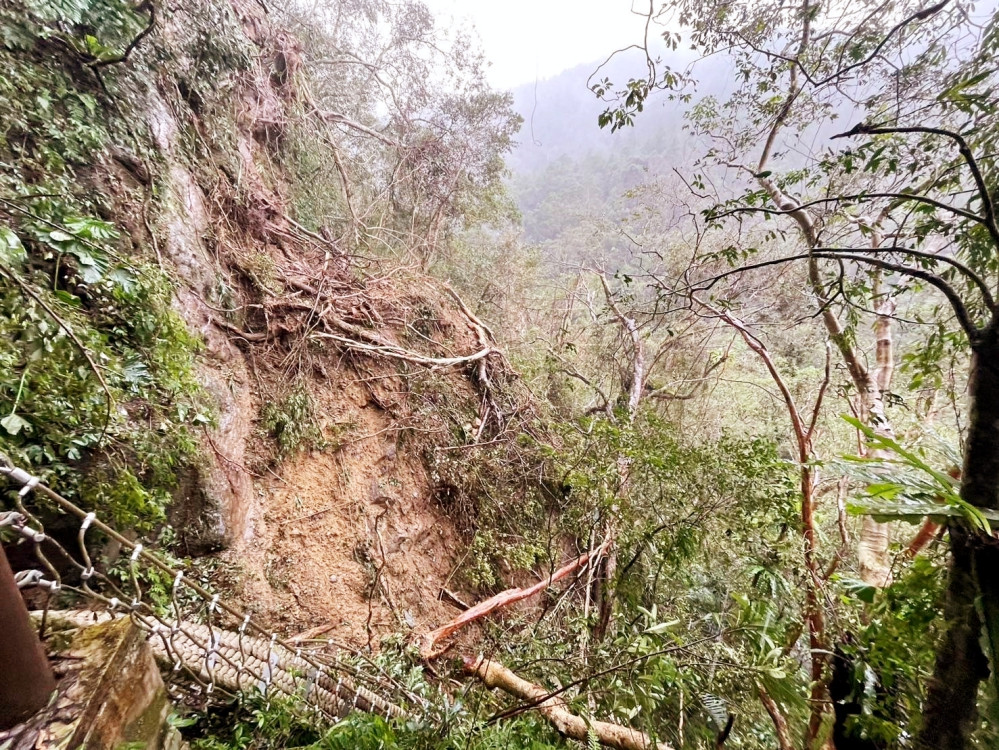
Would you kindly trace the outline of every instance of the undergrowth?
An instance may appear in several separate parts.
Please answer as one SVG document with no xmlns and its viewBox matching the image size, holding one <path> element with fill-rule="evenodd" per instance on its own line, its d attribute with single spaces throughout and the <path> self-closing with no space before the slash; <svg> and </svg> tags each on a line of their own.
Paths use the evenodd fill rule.
<svg viewBox="0 0 999 750">
<path fill-rule="evenodd" d="M 534 715 L 526 714 L 506 722 L 488 724 L 488 716 L 466 709 L 460 702 L 452 706 L 442 722 L 412 719 L 389 720 L 370 714 L 355 712 L 331 727 L 325 722 L 289 699 L 267 698 L 257 694 L 209 713 L 174 721 L 183 731 L 193 750 L 278 750 L 284 748 L 319 750 L 554 750 L 565 746 L 554 731 Z"/>
<path fill-rule="evenodd" d="M 261 425 L 277 443 L 279 457 L 285 457 L 299 450 L 322 448 L 326 444 L 319 426 L 313 398 L 304 382 L 300 381 L 292 386 L 289 391 L 279 398 L 267 401 L 261 408 Z"/>
<path fill-rule="evenodd" d="M 146 23 L 142 15 L 120 0 L 69 0 L 59 3 L 34 3 L 0 10 L 0 61 L 6 74 L 0 79 L 0 106 L 6 114 L 0 137 L 0 411 L 0 449 L 20 465 L 32 468 L 55 488 L 89 508 L 101 509 L 116 526 L 144 530 L 161 521 L 180 469 L 197 458 L 195 430 L 213 419 L 193 373 L 199 343 L 172 307 L 173 285 L 145 247 L 138 247 L 112 222 L 117 206 L 88 183 L 88 174 L 114 144 L 129 143 L 141 154 L 148 152 L 122 116 L 121 103 L 107 99 L 116 74 L 97 74 L 87 64 L 115 58 Z"/>
</svg>

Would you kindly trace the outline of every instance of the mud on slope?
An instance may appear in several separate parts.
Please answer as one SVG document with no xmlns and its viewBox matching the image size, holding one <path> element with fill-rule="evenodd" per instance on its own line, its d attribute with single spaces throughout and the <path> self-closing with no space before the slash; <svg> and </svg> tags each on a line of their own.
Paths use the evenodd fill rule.
<svg viewBox="0 0 999 750">
<path fill-rule="evenodd" d="M 436 599 L 442 586 L 458 587 L 453 575 L 469 539 L 466 518 L 457 523 L 441 510 L 426 460 L 438 450 L 461 452 L 471 444 L 517 434 L 510 417 L 518 408 L 509 394 L 513 377 L 485 327 L 450 289 L 397 263 L 357 258 L 328 232 L 310 232 L 291 218 L 288 180 L 279 149 L 289 110 L 301 102 L 295 85 L 296 43 L 274 28 L 258 4 L 234 0 L 224 30 L 243 62 L 211 102 L 183 74 L 203 64 L 201 42 L 190 33 L 202 21 L 181 8 L 162 15 L 137 63 L 148 66 L 126 92 L 150 133 L 155 191 L 128 168 L 135 155 L 114 153 L 95 175 L 97 186 L 116 200 L 118 219 L 138 247 L 152 247 L 177 280 L 176 307 L 206 343 L 199 377 L 216 407 L 216 425 L 205 431 L 201 462 L 185 472 L 170 515 L 185 553 L 219 553 L 240 571 L 237 602 L 289 633 L 330 625 L 329 635 L 357 644 L 375 643 L 382 633 L 441 624 L 455 614 Z M 294 397 L 298 407 L 282 421 L 276 417 Z M 299 440 L 281 442 L 281 430 L 299 430 Z M 158 56 L 172 59 L 170 71 L 153 65 Z"/>
<path fill-rule="evenodd" d="M 245 459 L 254 475 L 253 521 L 225 556 L 241 568 L 244 604 L 291 633 L 329 625 L 329 636 L 356 644 L 377 644 L 380 634 L 434 626 L 455 616 L 437 597 L 442 587 L 461 588 L 455 581 L 456 569 L 469 540 L 467 518 L 453 519 L 443 512 L 435 495 L 437 484 L 425 465 L 428 452 L 466 448 L 474 438 L 482 398 L 476 386 L 476 365 L 453 368 L 426 368 L 336 343 L 331 347 L 321 340 L 300 351 L 296 328 L 309 318 L 286 315 L 276 324 L 289 343 L 243 345 L 255 368 L 254 394 L 259 414 L 268 412 L 264 402 L 300 388 L 308 390 L 317 431 L 310 439 L 321 446 L 295 451 L 275 463 L 273 443 L 256 428 Z M 381 320 L 376 336 L 389 346 L 402 342 L 407 352 L 415 352 L 419 338 L 446 355 L 475 351 L 478 343 L 458 310 L 448 309 L 427 279 L 402 278 L 370 282 L 363 289 L 347 284 L 342 292 L 356 302 L 359 291 L 370 314 Z"/>
</svg>

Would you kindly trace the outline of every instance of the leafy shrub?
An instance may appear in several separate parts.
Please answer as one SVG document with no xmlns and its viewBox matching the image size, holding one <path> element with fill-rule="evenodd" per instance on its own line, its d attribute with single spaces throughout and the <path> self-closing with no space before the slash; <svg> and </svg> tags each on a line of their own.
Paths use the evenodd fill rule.
<svg viewBox="0 0 999 750">
<path fill-rule="evenodd" d="M 161 519 L 179 467 L 195 459 L 196 443 L 192 430 L 212 419 L 193 373 L 199 343 L 171 306 L 174 289 L 162 270 L 146 261 L 103 216 L 113 215 L 112 206 L 80 176 L 100 160 L 108 143 L 136 140 L 80 63 L 117 53 L 145 23 L 121 0 L 66 0 L 0 9 L 0 61 L 6 71 L 0 82 L 0 105 L 6 114 L 0 145 L 0 265 L 0 450 L 85 506 L 103 511 L 118 525 L 146 529 Z M 78 55 L 52 55 L 45 47 L 54 36 L 77 51 Z"/>
<path fill-rule="evenodd" d="M 261 425 L 277 442 L 280 456 L 287 456 L 299 450 L 321 448 L 324 444 L 322 432 L 317 422 L 313 400 L 304 384 L 299 381 L 283 398 L 265 403 L 261 410 Z"/>
</svg>

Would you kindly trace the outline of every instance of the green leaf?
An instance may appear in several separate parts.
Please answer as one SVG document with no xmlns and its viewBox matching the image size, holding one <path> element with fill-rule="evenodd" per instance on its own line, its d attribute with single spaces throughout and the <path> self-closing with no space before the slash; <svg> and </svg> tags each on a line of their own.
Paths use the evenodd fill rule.
<svg viewBox="0 0 999 750">
<path fill-rule="evenodd" d="M 57 290 L 53 293 L 60 301 L 70 306 L 79 308 L 82 304 L 80 298 L 64 290 Z"/>
<path fill-rule="evenodd" d="M 28 432 L 32 432 L 32 427 L 31 423 L 16 414 L 13 413 L 0 420 L 0 425 L 6 430 L 9 435 L 14 436 L 18 435 L 21 431 Z"/>
<path fill-rule="evenodd" d="M 184 728 L 196 725 L 200 717 L 196 716 L 187 716 L 185 717 L 175 713 L 170 713 L 167 718 L 167 722 L 171 727 L 178 728 Z"/>
<path fill-rule="evenodd" d="M 131 270 L 121 267 L 116 267 L 108 274 L 108 278 L 118 286 L 123 291 L 128 294 L 134 293 L 138 285 L 138 277 Z"/>
<path fill-rule="evenodd" d="M 928 501 L 908 500 L 898 502 L 871 503 L 857 502 L 848 504 L 849 513 L 856 515 L 869 515 L 880 521 L 904 520 L 913 523 L 921 523 L 924 518 L 929 517 L 942 521 L 948 518 L 968 518 L 968 509 Z M 999 522 L 999 511 L 969 507 L 976 516 L 980 516 L 981 520 L 987 523 L 988 521 Z"/>
<path fill-rule="evenodd" d="M 958 482 L 948 474 L 934 469 L 915 453 L 904 448 L 895 440 L 887 436 L 879 434 L 872 428 L 851 415 L 844 414 L 840 416 L 864 435 L 870 447 L 896 454 L 901 460 L 896 461 L 891 459 L 846 457 L 847 460 L 857 463 L 880 464 L 888 467 L 895 463 L 909 466 L 927 474 L 933 481 L 935 494 L 943 501 L 943 505 L 930 504 L 936 508 L 950 507 L 973 526 L 991 535 L 990 519 L 993 514 L 984 512 L 961 498 L 957 491 Z M 888 516 L 913 507 L 911 502 L 902 507 L 890 504 L 869 514 L 875 516 Z M 951 515 L 948 511 L 937 510 L 923 515 Z M 913 513 L 905 513 L 904 516 L 895 515 L 894 517 L 911 517 Z"/>
<path fill-rule="evenodd" d="M 101 281 L 103 275 L 97 265 L 81 264 L 80 271 L 84 282 L 88 284 L 95 284 Z"/>
<path fill-rule="evenodd" d="M 647 628 L 644 632 L 648 634 L 661 634 L 669 630 L 670 628 L 680 624 L 681 620 L 672 620 L 665 622 L 659 623 L 651 627 Z"/>
<path fill-rule="evenodd" d="M 0 263 L 9 266 L 21 266 L 28 257 L 19 238 L 9 227 L 0 227 Z"/>
<path fill-rule="evenodd" d="M 899 484 L 891 482 L 885 482 L 881 483 L 875 483 L 867 486 L 867 493 L 873 497 L 878 497 L 886 499 L 891 499 L 897 496 L 903 488 Z"/>
<path fill-rule="evenodd" d="M 862 581 L 850 578 L 842 578 L 840 581 L 849 594 L 863 602 L 869 604 L 873 603 L 877 592 L 877 588 Z"/>
</svg>

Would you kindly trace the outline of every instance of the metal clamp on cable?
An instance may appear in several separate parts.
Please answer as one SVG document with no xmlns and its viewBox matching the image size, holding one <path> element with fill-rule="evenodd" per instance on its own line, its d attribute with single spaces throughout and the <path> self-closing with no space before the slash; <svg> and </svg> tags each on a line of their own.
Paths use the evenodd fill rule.
<svg viewBox="0 0 999 750">
<path fill-rule="evenodd" d="M 15 581 L 18 589 L 23 589 L 36 586 L 43 580 L 43 574 L 41 570 L 30 569 L 15 573 Z"/>
<path fill-rule="evenodd" d="M 22 485 L 28 484 L 34 477 L 29 472 L 14 466 L 12 466 L 4 471 L 10 479 Z"/>
<path fill-rule="evenodd" d="M 12 477 L 21 481 L 23 485 L 18 494 L 22 499 L 28 495 L 33 489 L 39 485 L 40 481 L 39 477 L 29 474 L 20 469 L 15 469 L 11 474 Z M 19 473 L 27 478 L 23 480 L 20 479 Z"/>
<path fill-rule="evenodd" d="M 45 533 L 31 528 L 25 525 L 23 525 L 18 527 L 19 533 L 26 538 L 36 543 L 40 543 L 45 541 L 46 537 Z"/>
<path fill-rule="evenodd" d="M 0 527 L 11 526 L 16 528 L 20 528 L 25 524 L 27 519 L 20 513 L 16 511 L 7 511 L 3 512 L 0 512 Z"/>
</svg>

